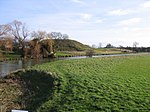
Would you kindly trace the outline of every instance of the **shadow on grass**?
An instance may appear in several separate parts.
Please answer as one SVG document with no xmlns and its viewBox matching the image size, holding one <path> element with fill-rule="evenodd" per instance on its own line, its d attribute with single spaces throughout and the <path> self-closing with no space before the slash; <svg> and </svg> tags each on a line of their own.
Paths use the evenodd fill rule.
<svg viewBox="0 0 150 112">
<path fill-rule="evenodd" d="M 57 79 L 56 76 L 52 75 L 51 73 L 47 73 L 42 71 L 30 70 L 28 70 L 24 72 L 18 72 L 13 76 L 10 75 L 9 78 L 15 78 L 15 80 L 20 80 L 18 81 L 21 86 L 21 90 L 22 94 L 17 98 L 15 102 L 20 105 L 21 109 L 23 109 L 27 110 L 32 111 L 32 112 L 37 111 L 38 108 L 47 101 L 51 99 L 52 99 L 54 92 L 54 87 L 55 89 Z"/>
</svg>

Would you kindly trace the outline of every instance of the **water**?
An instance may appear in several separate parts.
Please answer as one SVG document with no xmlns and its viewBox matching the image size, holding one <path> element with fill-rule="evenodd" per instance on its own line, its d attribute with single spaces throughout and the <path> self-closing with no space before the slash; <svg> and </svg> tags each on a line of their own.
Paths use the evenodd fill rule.
<svg viewBox="0 0 150 112">
<path fill-rule="evenodd" d="M 36 59 L 20 60 L 14 61 L 0 62 L 0 77 L 3 77 L 10 73 L 10 72 L 15 71 L 19 69 L 22 69 L 30 67 L 37 64 L 42 64 L 42 63 L 54 61 L 59 60 L 66 60 L 75 59 L 88 58 L 85 56 L 80 56 L 78 57 L 68 57 L 64 58 L 63 56 L 63 58 L 49 59 Z M 103 57 L 118 56 L 123 56 L 136 55 L 140 55 L 138 54 L 116 54 L 112 55 L 102 55 L 92 56 L 95 57 Z M 145 54 L 149 54 L 147 53 L 142 53 Z M 140 54 L 141 56 L 141 53 Z"/>
<path fill-rule="evenodd" d="M 37 64 L 41 64 L 46 62 L 55 61 L 51 59 L 29 59 L 27 60 L 18 60 L 12 61 L 0 62 L 0 77 L 4 77 L 5 76 L 11 72 L 21 69 L 28 68 L 32 66 Z"/>
</svg>

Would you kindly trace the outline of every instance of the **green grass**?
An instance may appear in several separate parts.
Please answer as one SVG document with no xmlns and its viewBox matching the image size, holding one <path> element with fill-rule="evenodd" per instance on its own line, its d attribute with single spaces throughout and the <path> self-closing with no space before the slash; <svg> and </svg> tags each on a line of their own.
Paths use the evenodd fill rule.
<svg viewBox="0 0 150 112">
<path fill-rule="evenodd" d="M 51 112 L 55 111 L 61 112 L 61 111 L 65 112 L 70 111 L 81 112 L 85 111 L 86 112 L 100 111 L 107 112 L 132 112 L 130 111 L 139 112 L 146 112 L 150 111 L 150 55 L 143 55 L 139 56 L 131 56 L 115 57 L 97 58 L 93 58 L 70 60 L 62 60 L 34 66 L 31 70 L 22 74 L 13 77 L 19 76 L 19 79 L 25 79 L 26 84 L 22 87 L 31 88 L 27 90 L 33 92 L 28 92 L 26 95 L 22 95 L 18 98 L 24 98 L 25 100 L 29 93 L 30 93 L 31 99 L 30 103 L 25 105 L 24 108 L 30 110 L 41 112 Z M 32 70 L 44 71 L 45 72 L 40 72 L 40 76 Z M 40 91 L 39 95 L 34 95 L 34 93 Z M 45 76 L 46 71 L 49 75 Z M 39 77 L 46 77 L 43 79 Z M 51 83 L 49 84 L 49 80 Z"/>
<path fill-rule="evenodd" d="M 0 61 L 7 60 L 15 60 L 20 58 L 20 55 L 12 53 L 7 53 L 9 54 L 0 54 Z"/>
<path fill-rule="evenodd" d="M 95 54 L 118 54 L 129 53 L 133 52 L 130 50 L 128 50 L 116 48 L 95 48 L 94 51 Z M 125 51 L 126 51 L 126 52 L 125 53 Z"/>
<path fill-rule="evenodd" d="M 80 52 L 82 51 L 57 51 L 56 53 L 56 57 L 66 57 L 79 56 L 85 56 L 86 55 L 85 51 Z"/>
<path fill-rule="evenodd" d="M 120 50 L 121 49 L 115 48 L 93 48 L 94 52 L 93 56 L 94 55 L 109 54 L 122 54 L 125 53 Z M 64 57 L 79 56 L 85 56 L 86 54 L 86 50 L 84 51 L 57 51 L 56 53 L 56 57 Z"/>
<path fill-rule="evenodd" d="M 8 58 L 13 58 L 11 59 L 15 58 L 13 59 L 17 58 L 20 58 L 20 55 L 16 54 L 6 54 L 5 57 Z"/>
<path fill-rule="evenodd" d="M 73 55 L 67 52 L 57 51 L 56 53 L 56 57 L 68 57 Z"/>
<path fill-rule="evenodd" d="M 54 47 L 56 51 L 84 51 L 90 48 L 88 45 L 85 45 L 77 41 L 68 39 L 54 39 L 55 46 Z"/>
</svg>

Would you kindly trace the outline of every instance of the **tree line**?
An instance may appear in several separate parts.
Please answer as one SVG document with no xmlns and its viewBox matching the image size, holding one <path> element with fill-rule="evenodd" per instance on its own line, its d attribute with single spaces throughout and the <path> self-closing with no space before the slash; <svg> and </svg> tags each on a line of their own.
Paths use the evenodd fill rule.
<svg viewBox="0 0 150 112">
<path fill-rule="evenodd" d="M 27 28 L 26 24 L 21 22 L 21 21 L 14 20 L 14 21 L 8 24 L 0 25 L 0 50 L 7 51 L 11 52 L 12 51 L 21 55 L 21 57 L 25 58 L 29 57 L 34 58 L 47 57 L 54 54 L 55 50 L 54 48 L 55 42 L 54 44 L 54 39 L 67 39 L 70 37 L 66 34 L 63 34 L 59 32 L 51 32 L 47 33 L 46 31 L 29 31 Z"/>
</svg>

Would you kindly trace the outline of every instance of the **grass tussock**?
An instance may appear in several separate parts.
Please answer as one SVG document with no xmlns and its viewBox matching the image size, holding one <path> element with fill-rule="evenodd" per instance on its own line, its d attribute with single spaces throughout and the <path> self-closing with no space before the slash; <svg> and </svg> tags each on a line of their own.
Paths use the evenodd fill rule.
<svg viewBox="0 0 150 112">
<path fill-rule="evenodd" d="M 4 108 L 8 111 L 9 111 L 12 109 L 23 109 L 32 110 L 36 111 L 39 106 L 44 102 L 51 99 L 50 95 L 51 96 L 53 96 L 54 92 L 54 87 L 57 86 L 56 81 L 57 81 L 57 77 L 51 73 L 50 72 L 48 73 L 42 71 L 32 70 L 28 70 L 26 71 L 19 71 L 13 74 L 11 74 L 0 80 L 0 90 L 1 96 L 0 94 L 1 105 Z"/>
</svg>

